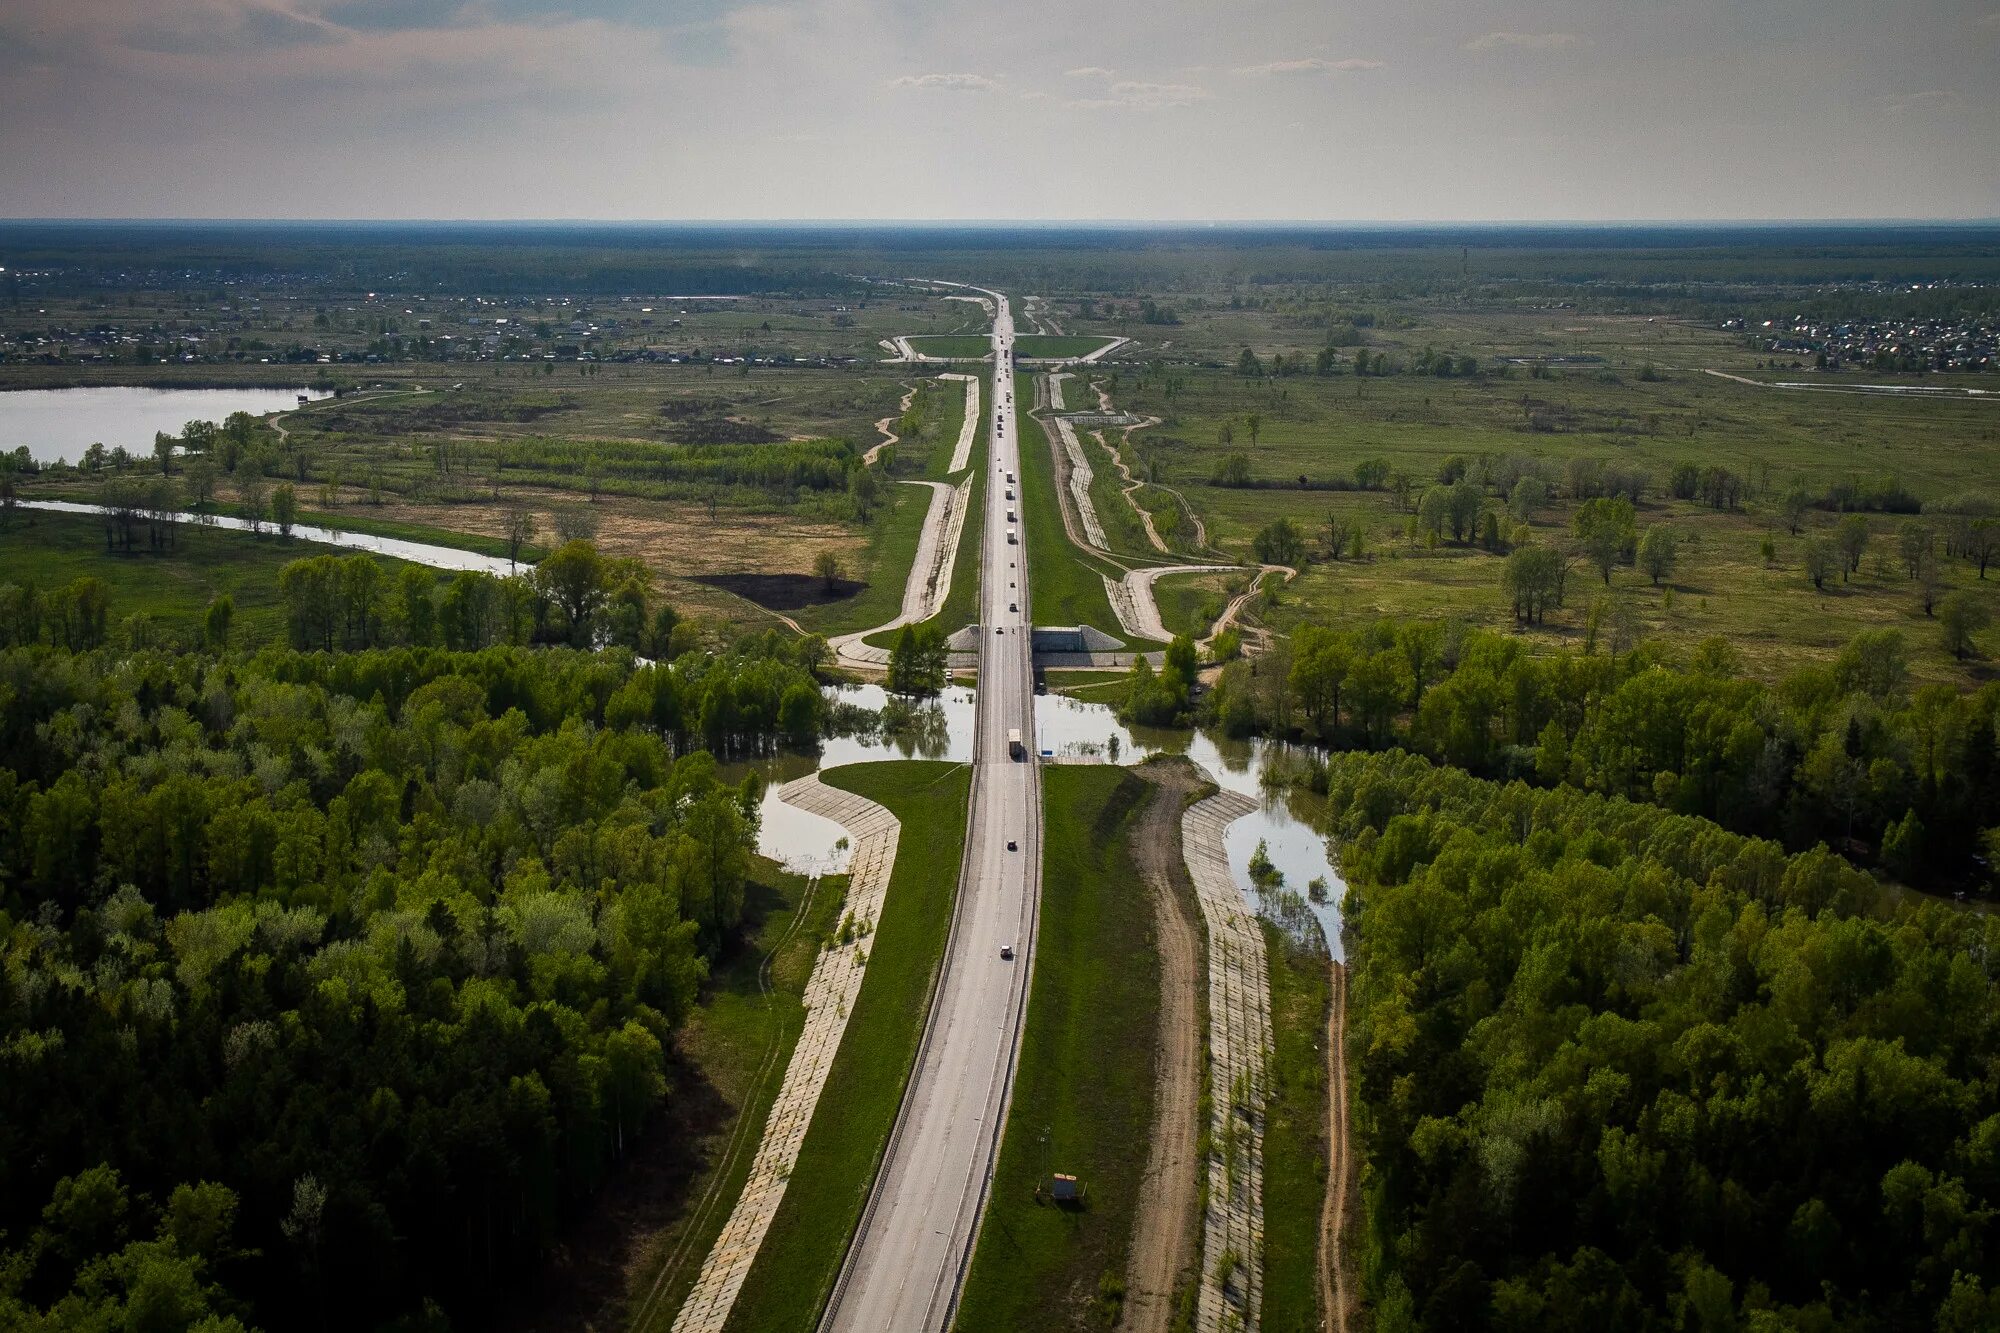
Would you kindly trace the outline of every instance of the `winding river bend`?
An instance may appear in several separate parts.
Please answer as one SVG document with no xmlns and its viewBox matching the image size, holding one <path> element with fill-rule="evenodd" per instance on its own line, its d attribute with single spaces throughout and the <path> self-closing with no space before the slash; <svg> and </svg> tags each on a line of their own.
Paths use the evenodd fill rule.
<svg viewBox="0 0 2000 1333">
<path fill-rule="evenodd" d="M 289 534 L 293 540 L 367 552 L 441 569 L 457 571 L 465 570 L 507 576 L 522 567 L 504 557 L 490 556 L 462 549 L 296 523 Z M 200 526 L 276 535 L 276 528 L 268 522 L 259 527 L 245 519 L 218 515 L 198 516 L 179 513 L 174 521 Z M 16 502 L 16 508 L 101 517 L 113 511 L 104 506 L 78 502 L 22 500 Z"/>
</svg>

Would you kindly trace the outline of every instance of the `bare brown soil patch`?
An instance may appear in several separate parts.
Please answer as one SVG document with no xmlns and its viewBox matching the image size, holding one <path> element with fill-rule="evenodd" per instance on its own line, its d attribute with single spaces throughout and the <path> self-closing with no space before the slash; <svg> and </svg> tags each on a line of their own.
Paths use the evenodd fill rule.
<svg viewBox="0 0 2000 1333">
<path fill-rule="evenodd" d="M 722 590 L 771 610 L 792 611 L 848 600 L 868 585 L 847 579 L 835 580 L 830 588 L 824 579 L 808 575 L 739 573 L 696 576 L 693 581 Z"/>
<path fill-rule="evenodd" d="M 740 596 L 715 576 L 790 576 L 820 584 L 810 573 L 820 551 L 832 551 L 848 570 L 860 570 L 867 538 L 840 525 L 777 514 L 753 514 L 721 509 L 712 520 L 704 505 L 606 496 L 593 505 L 566 493 L 510 488 L 502 500 L 465 504 L 399 504 L 365 512 L 446 529 L 495 537 L 504 537 L 507 505 L 523 503 L 535 517 L 537 543 L 552 545 L 557 541 L 555 515 L 565 509 L 587 508 L 598 524 L 594 542 L 606 556 L 638 560 L 655 578 L 655 587 L 683 612 L 741 621 L 778 604 Z"/>
</svg>

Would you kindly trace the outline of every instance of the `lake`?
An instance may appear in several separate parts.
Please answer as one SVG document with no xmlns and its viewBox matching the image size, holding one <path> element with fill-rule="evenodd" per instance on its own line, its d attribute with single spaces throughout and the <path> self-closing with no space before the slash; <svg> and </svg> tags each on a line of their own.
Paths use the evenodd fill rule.
<svg viewBox="0 0 2000 1333">
<path fill-rule="evenodd" d="M 121 386 L 0 391 L 0 451 L 11 452 L 24 444 L 38 463 L 79 462 L 91 443 L 102 443 L 107 450 L 121 445 L 133 454 L 150 455 L 156 431 L 177 434 L 189 420 L 221 421 L 234 412 L 245 411 L 257 416 L 294 409 L 301 392 L 316 400 L 329 394 L 303 388 L 159 389 Z"/>
</svg>

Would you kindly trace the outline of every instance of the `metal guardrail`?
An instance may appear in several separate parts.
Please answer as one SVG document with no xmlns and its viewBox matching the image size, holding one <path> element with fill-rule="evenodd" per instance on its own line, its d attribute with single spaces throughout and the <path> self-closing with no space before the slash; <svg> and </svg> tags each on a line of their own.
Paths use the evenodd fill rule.
<svg viewBox="0 0 2000 1333">
<path fill-rule="evenodd" d="M 1115 427 L 1130 427 L 1139 425 L 1144 419 L 1129 413 L 1079 412 L 1064 412 L 1057 415 L 1074 425 L 1092 428 Z"/>
</svg>

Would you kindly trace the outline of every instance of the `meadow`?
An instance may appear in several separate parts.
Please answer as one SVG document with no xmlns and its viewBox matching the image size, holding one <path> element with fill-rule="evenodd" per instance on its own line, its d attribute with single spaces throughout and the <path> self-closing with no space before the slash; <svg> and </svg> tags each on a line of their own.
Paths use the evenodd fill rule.
<svg viewBox="0 0 2000 1333">
<path fill-rule="evenodd" d="M 1897 625 L 1909 632 L 1922 676 L 1982 680 L 1986 668 L 1945 653 L 1899 552 L 1906 527 L 1949 523 L 1942 510 L 1994 497 L 1992 478 L 2000 473 L 2000 403 L 1975 399 L 1925 400 L 1767 388 L 1705 372 L 1777 379 L 1722 333 L 1643 320 L 1535 314 L 1419 323 L 1370 344 L 1374 355 L 1401 359 L 1426 346 L 1477 360 L 1477 376 L 1353 375 L 1351 349 L 1332 375 L 1254 376 L 1223 369 L 1158 365 L 1105 377 L 1117 405 L 1161 423 L 1131 433 L 1127 465 L 1188 497 L 1220 549 L 1249 561 L 1257 534 L 1276 518 L 1290 519 L 1306 540 L 1304 573 L 1261 613 L 1280 630 L 1304 621 L 1343 625 L 1389 615 L 1452 617 L 1499 629 L 1515 620 L 1499 584 L 1505 549 L 1518 536 L 1567 545 L 1579 500 L 1567 484 L 1578 468 L 1643 476 L 1636 526 L 1668 525 L 1680 541 L 1674 571 L 1657 585 L 1629 562 L 1614 570 L 1609 584 L 1579 569 L 1563 612 L 1528 631 L 1550 644 L 1578 640 L 1600 592 L 1628 605 L 1647 634 L 1690 643 L 1712 634 L 1731 638 L 1765 676 L 1835 651 L 1859 630 Z M 1500 551 L 1431 537 L 1413 522 L 1425 488 L 1464 469 L 1496 477 L 1537 470 L 1549 483 L 1546 501 L 1509 515 L 1497 480 L 1484 489 L 1505 539 Z M 1816 591 L 1804 569 L 1811 543 L 1836 529 L 1841 497 L 1895 484 L 1925 507 L 1925 515 L 1868 512 L 1868 550 L 1852 574 Z M 1741 483 L 1733 506 L 1672 494 L 1676 469 L 1725 469 Z M 1961 560 L 1937 562 L 1943 591 L 1963 589 L 2000 614 L 2000 584 Z M 1814 499 L 1795 533 L 1782 511 L 1785 495 L 1800 488 Z M 1344 532 L 1348 554 L 1328 560 L 1328 538 Z"/>
</svg>

